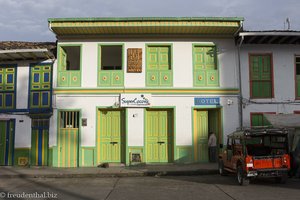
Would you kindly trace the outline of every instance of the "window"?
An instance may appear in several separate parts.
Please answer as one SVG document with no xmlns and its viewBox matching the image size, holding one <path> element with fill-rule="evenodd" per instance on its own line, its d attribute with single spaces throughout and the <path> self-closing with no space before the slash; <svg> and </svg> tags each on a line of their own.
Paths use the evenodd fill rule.
<svg viewBox="0 0 300 200">
<path fill-rule="evenodd" d="M 8 66 L 0 66 L 0 109 L 14 109 L 15 107 L 15 101 L 16 81 L 16 68 L 13 66 Z"/>
<path fill-rule="evenodd" d="M 216 46 L 212 45 L 205 45 L 207 46 L 199 45 L 194 45 L 193 48 L 193 59 L 194 81 L 194 86 L 205 87 L 210 87 L 219 86 L 219 73 L 217 65 L 217 59 Z"/>
<path fill-rule="evenodd" d="M 273 96 L 273 90 L 272 61 L 271 54 L 263 54 L 261 55 L 251 55 L 249 56 L 250 64 L 250 89 L 251 95 L 250 93 L 251 98 L 272 98 Z"/>
<path fill-rule="evenodd" d="M 110 45 L 104 44 L 106 45 L 99 45 L 98 52 L 99 50 L 98 77 L 98 86 L 103 87 L 120 87 L 124 85 L 124 81 L 123 52 L 123 45 L 119 45 L 115 44 L 114 45 Z"/>
<path fill-rule="evenodd" d="M 250 113 L 251 123 L 252 128 L 254 126 L 271 126 L 271 124 L 263 115 L 263 113 Z M 267 113 L 270 114 L 277 114 L 275 113 Z"/>
<path fill-rule="evenodd" d="M 160 86 L 171 86 L 173 85 L 172 64 L 171 60 L 172 50 L 171 45 L 158 45 L 160 46 L 152 45 L 147 45 L 146 51 L 147 57 L 146 68 L 147 72 L 146 79 L 146 85 L 149 86 L 155 86 L 153 87 Z"/>
<path fill-rule="evenodd" d="M 79 128 L 79 111 L 61 111 L 60 114 L 60 128 Z"/>
<path fill-rule="evenodd" d="M 58 50 L 58 86 L 73 87 L 82 85 L 81 84 L 81 46 L 79 45 L 69 45 L 71 46 L 63 45 L 64 46 L 59 45 Z"/>
<path fill-rule="evenodd" d="M 31 76 L 30 85 L 30 95 L 29 104 L 31 109 L 34 108 L 50 108 L 51 106 L 51 79 L 52 75 L 51 64 L 42 64 L 40 65 L 35 65 L 31 66 L 30 71 Z"/>
<path fill-rule="evenodd" d="M 296 94 L 296 98 L 299 99 L 300 99 L 300 56 L 296 56 L 295 59 L 295 82 Z"/>
</svg>

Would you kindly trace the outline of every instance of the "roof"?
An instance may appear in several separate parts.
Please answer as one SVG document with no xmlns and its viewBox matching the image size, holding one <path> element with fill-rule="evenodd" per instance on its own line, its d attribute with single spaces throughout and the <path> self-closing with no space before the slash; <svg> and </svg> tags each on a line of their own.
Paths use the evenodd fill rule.
<svg viewBox="0 0 300 200">
<path fill-rule="evenodd" d="M 245 19 L 238 17 L 166 17 L 132 17 L 130 18 L 52 18 L 48 19 L 50 29 L 58 36 L 75 35 L 95 35 L 99 36 L 108 35 L 111 37 L 117 35 L 159 35 L 168 35 L 172 34 L 189 35 L 201 34 L 218 35 L 234 35 L 242 26 L 242 21 Z"/>
<path fill-rule="evenodd" d="M 288 132 L 288 130 L 283 128 L 262 128 L 258 127 L 258 128 L 253 127 L 251 128 L 246 128 L 243 130 L 236 131 L 228 135 L 228 137 L 237 138 L 242 138 L 246 136 L 254 136 L 271 135 L 286 135 Z"/>
<path fill-rule="evenodd" d="M 56 43 L 50 42 L 31 42 L 9 41 L 3 41 L 1 42 L 0 43 L 0 61 L 6 61 L 27 60 L 33 60 L 50 59 L 54 58 L 56 54 Z"/>
<path fill-rule="evenodd" d="M 300 31 L 282 30 L 271 30 L 269 31 L 243 31 L 239 33 L 239 38 L 237 39 L 239 43 L 242 41 L 242 44 L 300 44 Z"/>
</svg>

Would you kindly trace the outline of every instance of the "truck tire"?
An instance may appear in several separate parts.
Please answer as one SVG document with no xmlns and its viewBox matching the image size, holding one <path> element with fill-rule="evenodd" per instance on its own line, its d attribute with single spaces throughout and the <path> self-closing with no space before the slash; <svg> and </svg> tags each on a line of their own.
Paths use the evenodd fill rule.
<svg viewBox="0 0 300 200">
<path fill-rule="evenodd" d="M 242 186 L 245 185 L 249 185 L 250 180 L 246 178 L 245 179 L 244 171 L 241 165 L 240 164 L 237 168 L 237 172 L 236 172 L 238 184 Z"/>
<path fill-rule="evenodd" d="M 219 174 L 223 176 L 227 174 L 225 170 L 224 169 L 224 164 L 222 160 L 219 160 L 218 164 L 218 168 Z"/>
</svg>

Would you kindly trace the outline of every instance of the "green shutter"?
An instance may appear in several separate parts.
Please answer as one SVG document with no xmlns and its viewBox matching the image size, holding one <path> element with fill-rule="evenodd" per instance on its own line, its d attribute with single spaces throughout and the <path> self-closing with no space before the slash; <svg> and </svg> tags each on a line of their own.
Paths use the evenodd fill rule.
<svg viewBox="0 0 300 200">
<path fill-rule="evenodd" d="M 164 87 L 168 87 L 173 85 L 173 79 L 171 63 L 171 47 L 169 46 L 148 46 L 147 49 L 147 63 L 146 82 L 147 86 L 153 86 L 160 87 L 158 86 Z"/>
<path fill-rule="evenodd" d="M 271 56 L 269 55 L 253 55 L 251 56 L 250 57 L 250 68 L 251 88 L 251 97 L 254 98 L 271 98 L 272 96 L 272 75 Z"/>
<path fill-rule="evenodd" d="M 68 69 L 68 55 L 65 49 L 61 46 L 58 49 L 59 53 L 57 54 L 59 55 L 58 62 L 58 86 L 61 87 L 80 87 L 81 85 L 81 66 L 79 66 L 79 70 L 72 70 Z M 80 57 L 81 55 L 81 47 L 82 46 L 78 45 L 79 46 L 73 45 L 75 47 L 80 47 Z M 79 59 L 79 65 L 81 65 L 81 56 Z M 73 47 L 72 46 L 68 46 L 71 47 Z"/>
<path fill-rule="evenodd" d="M 15 76 L 16 71 L 15 67 L 9 66 L 0 66 L 0 109 L 11 109 L 15 108 L 15 91 L 16 87 Z"/>
<path fill-rule="evenodd" d="M 193 47 L 193 54 L 194 76 L 194 86 L 199 87 L 214 87 L 219 86 L 219 72 L 217 66 L 217 60 L 216 47 L 214 46 L 198 46 L 198 45 Z"/>
<path fill-rule="evenodd" d="M 251 114 L 251 126 L 269 126 L 272 124 L 262 115 L 264 114 L 258 113 L 256 114 Z"/>
</svg>

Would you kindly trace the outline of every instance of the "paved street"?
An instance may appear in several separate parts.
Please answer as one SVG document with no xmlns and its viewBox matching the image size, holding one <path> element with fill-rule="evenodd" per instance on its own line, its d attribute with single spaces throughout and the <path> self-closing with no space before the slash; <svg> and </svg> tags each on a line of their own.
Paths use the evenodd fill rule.
<svg viewBox="0 0 300 200">
<path fill-rule="evenodd" d="M 218 175 L 208 175 L 204 176 L 148 177 L 106 178 L 15 178 L 1 178 L 0 185 L 0 196 L 14 198 L 23 197 L 19 195 L 43 195 L 50 198 L 65 199 L 103 199 L 116 200 L 120 199 L 145 200 L 149 199 L 153 200 L 160 199 L 182 199 L 186 200 L 191 199 L 197 199 L 240 200 L 250 200 L 286 199 L 290 200 L 295 199 L 299 199 L 300 193 L 300 179 L 289 179 L 286 184 L 277 184 L 270 180 L 258 180 L 248 186 L 238 186 L 235 181 L 234 177 L 230 176 L 222 177 Z M 28 196 L 24 199 L 33 199 Z"/>
</svg>

